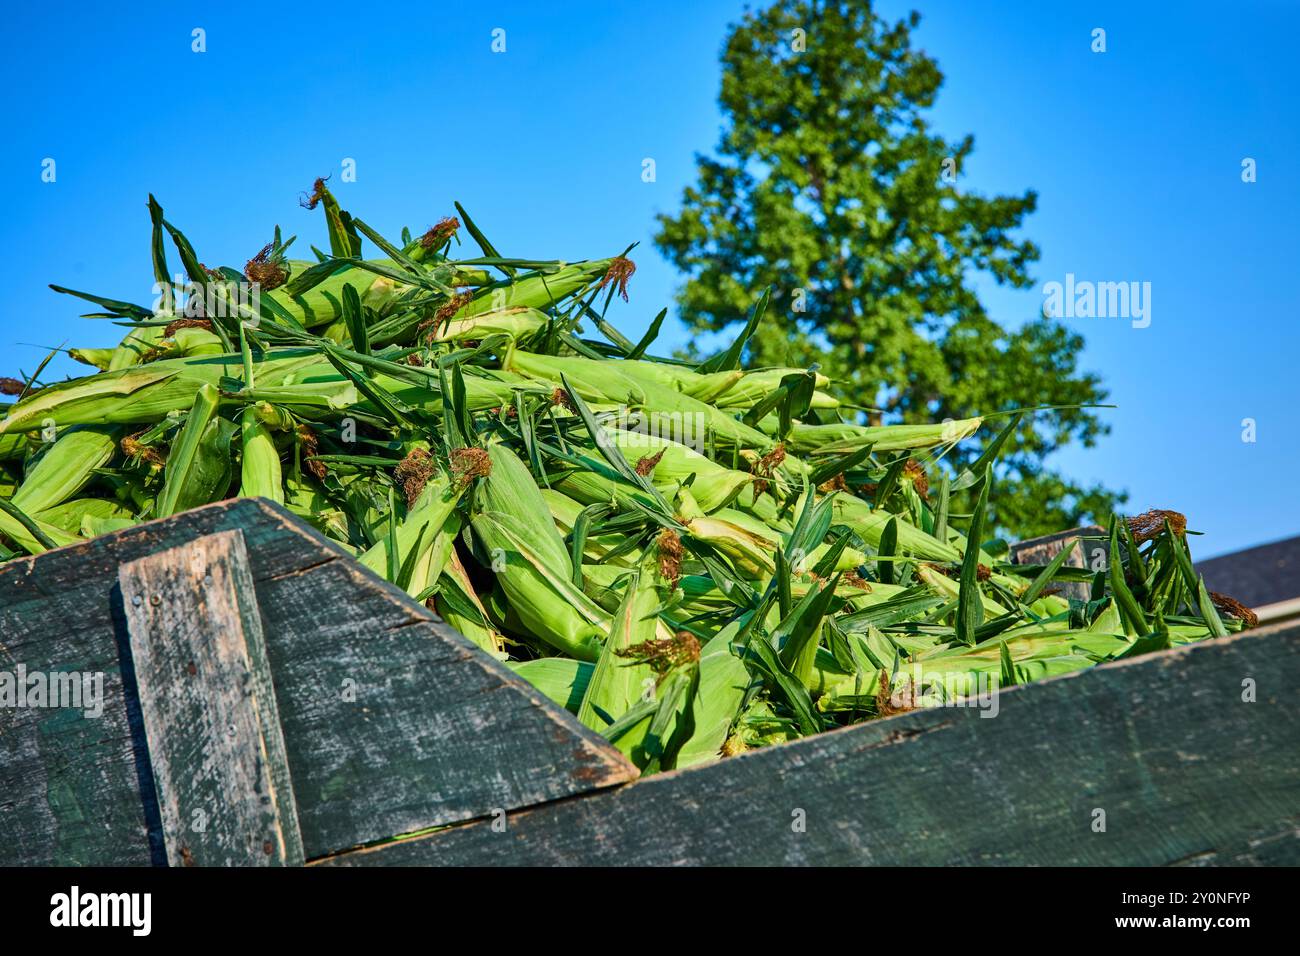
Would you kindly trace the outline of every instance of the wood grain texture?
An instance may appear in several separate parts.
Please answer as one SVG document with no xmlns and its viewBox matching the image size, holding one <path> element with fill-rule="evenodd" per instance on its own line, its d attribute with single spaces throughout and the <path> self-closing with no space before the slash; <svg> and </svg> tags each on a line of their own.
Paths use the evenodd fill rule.
<svg viewBox="0 0 1300 956">
<path fill-rule="evenodd" d="M 1011 559 L 1014 563 L 1032 565 L 1048 565 L 1062 549 L 1077 541 L 1074 552 L 1064 561 L 1067 566 L 1078 568 L 1104 568 L 1109 544 L 1103 540 L 1095 540 L 1105 535 L 1105 530 L 1099 526 L 1088 526 L 1073 529 L 1052 535 L 1022 541 L 1011 546 Z M 1090 598 L 1090 585 L 1082 582 L 1066 582 L 1054 586 L 1063 597 L 1086 601 Z"/>
<path fill-rule="evenodd" d="M 997 717 L 957 708 L 919 711 L 753 752 L 715 764 L 645 779 L 610 792 L 566 800 L 509 815 L 504 833 L 480 821 L 322 861 L 322 865 L 675 865 L 887 864 L 1172 865 L 1300 863 L 1300 710 L 1293 702 L 1300 677 L 1300 625 L 1234 635 L 1001 692 Z M 1256 702 L 1243 701 L 1243 681 L 1256 681 Z M 1094 831 L 1097 810 L 1105 811 L 1105 832 Z M 806 832 L 793 832 L 801 813 Z"/>
<path fill-rule="evenodd" d="M 0 864 L 133 864 L 165 862 L 162 834 L 134 681 L 117 573 L 122 564 L 218 531 L 243 531 L 258 600 L 306 854 L 310 857 L 424 828 L 461 821 L 619 783 L 637 774 L 615 749 L 396 589 L 354 564 L 346 553 L 273 503 L 244 498 L 217 504 L 57 551 L 0 565 L 0 668 L 97 671 L 104 674 L 104 713 L 97 720 L 63 710 L 0 710 Z"/>
<path fill-rule="evenodd" d="M 241 531 L 212 534 L 121 566 L 119 576 L 140 705 L 168 861 L 171 866 L 226 866 L 301 865 L 304 861 L 301 835 L 251 571 Z"/>
</svg>

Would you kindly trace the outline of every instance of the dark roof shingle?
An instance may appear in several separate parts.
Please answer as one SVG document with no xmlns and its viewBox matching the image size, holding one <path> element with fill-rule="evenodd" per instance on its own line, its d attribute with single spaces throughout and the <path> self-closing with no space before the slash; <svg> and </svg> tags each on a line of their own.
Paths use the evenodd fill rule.
<svg viewBox="0 0 1300 956">
<path fill-rule="evenodd" d="M 1207 589 L 1231 596 L 1252 609 L 1300 597 L 1300 537 L 1294 537 L 1199 562 L 1195 567 L 1204 577 Z"/>
</svg>

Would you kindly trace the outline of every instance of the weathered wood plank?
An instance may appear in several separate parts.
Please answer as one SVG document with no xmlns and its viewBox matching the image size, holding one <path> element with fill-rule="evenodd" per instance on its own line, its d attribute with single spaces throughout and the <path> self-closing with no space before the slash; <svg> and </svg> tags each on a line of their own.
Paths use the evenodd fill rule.
<svg viewBox="0 0 1300 956">
<path fill-rule="evenodd" d="M 145 729 L 168 861 L 173 866 L 214 865 L 301 865 L 304 860 L 302 840 L 252 576 L 241 531 L 212 534 L 121 566 L 119 574 L 142 718 Z"/>
<path fill-rule="evenodd" d="M 1069 567 L 1099 570 L 1106 568 L 1108 543 L 1103 539 L 1106 530 L 1098 526 L 1088 526 L 1068 530 L 1057 534 L 1030 539 L 1011 545 L 1011 561 L 1018 564 L 1037 565 L 1048 565 L 1062 549 L 1076 542 L 1074 550 L 1065 563 Z M 1090 586 L 1081 582 L 1069 582 L 1054 586 L 1064 597 L 1087 601 L 1090 596 Z"/>
<path fill-rule="evenodd" d="M 321 861 L 322 865 L 921 864 L 1137 865 L 1229 863 L 1300 863 L 1300 710 L 1293 702 L 1300 676 L 1300 625 L 1248 632 L 1001 692 L 994 718 L 968 707 L 918 711 L 742 755 L 713 765 L 654 777 L 612 790 L 507 815 L 505 830 L 478 822 Z M 1242 698 L 1253 681 L 1255 702 Z"/>
<path fill-rule="evenodd" d="M 0 567 L 0 670 L 23 664 L 33 671 L 81 671 L 103 675 L 103 713 L 97 719 L 63 709 L 0 709 L 0 864 L 132 864 L 164 862 L 161 829 L 138 704 L 123 688 L 135 686 L 117 575 L 119 565 L 203 535 L 237 529 L 243 531 L 258 600 L 306 853 L 310 857 L 397 834 L 551 800 L 631 779 L 636 772 L 616 750 L 393 587 L 356 566 L 345 552 L 269 501 L 247 499 L 224 502 Z"/>
<path fill-rule="evenodd" d="M 277 689 L 292 682 L 291 703 L 280 697 L 285 736 L 301 751 L 303 769 L 293 764 L 303 830 L 312 829 L 314 846 L 336 848 L 553 799 L 633 779 L 637 772 L 613 747 L 406 597 L 346 559 L 316 565 L 262 587 L 268 634 L 291 629 L 294 639 L 275 641 L 270 648 Z"/>
</svg>

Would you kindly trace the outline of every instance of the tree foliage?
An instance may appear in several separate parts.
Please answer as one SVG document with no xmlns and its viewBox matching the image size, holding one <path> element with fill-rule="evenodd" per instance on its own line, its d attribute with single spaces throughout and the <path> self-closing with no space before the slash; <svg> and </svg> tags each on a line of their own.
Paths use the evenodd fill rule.
<svg viewBox="0 0 1300 956">
<path fill-rule="evenodd" d="M 745 357 L 749 366 L 819 364 L 844 386 L 839 395 L 874 420 L 916 422 L 987 414 L 1023 406 L 1096 404 L 1107 396 L 1097 377 L 1077 369 L 1083 339 L 1058 323 L 1040 317 L 1009 330 L 989 317 L 974 287 L 979 273 L 1019 289 L 1033 284 L 1027 267 L 1039 257 L 1037 246 L 1014 235 L 1036 203 L 1036 195 L 985 196 L 960 188 L 961 169 L 975 147 L 972 135 L 952 143 L 932 130 L 926 117 L 944 80 L 936 62 L 910 43 L 919 14 L 888 24 L 863 0 L 784 0 L 767 9 L 748 13 L 730 31 L 722 57 L 724 67 L 720 103 L 726 119 L 715 156 L 698 156 L 698 180 L 685 190 L 679 213 L 659 216 L 658 248 L 688 277 L 677 295 L 681 316 L 694 331 L 719 331 L 742 317 L 762 288 L 772 287 L 772 317 L 752 340 Z M 1067 408 L 1028 415 L 1000 459 L 1005 492 L 1018 489 L 994 517 L 1003 531 L 1026 537 L 1101 518 L 1123 498 L 1100 487 L 1080 487 L 1044 466 L 1049 453 L 1073 440 L 1089 447 L 1108 427 L 1089 409 Z M 964 445 L 948 462 L 957 468 L 980 453 L 979 440 Z"/>
</svg>

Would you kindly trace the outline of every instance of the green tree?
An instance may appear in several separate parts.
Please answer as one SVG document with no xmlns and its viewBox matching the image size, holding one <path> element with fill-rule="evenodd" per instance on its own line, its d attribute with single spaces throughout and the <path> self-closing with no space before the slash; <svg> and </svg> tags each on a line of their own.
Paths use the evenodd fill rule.
<svg viewBox="0 0 1300 956">
<path fill-rule="evenodd" d="M 910 45 L 918 13 L 891 25 L 875 14 L 868 0 L 785 0 L 763 11 L 747 12 L 727 37 L 720 104 L 726 117 L 716 157 L 697 156 L 698 181 L 685 190 L 680 213 L 660 216 L 656 245 L 688 277 L 676 297 L 683 320 L 695 331 L 718 331 L 741 318 L 764 286 L 773 288 L 771 316 L 747 347 L 749 366 L 819 364 L 842 385 L 838 394 L 873 421 L 932 421 L 1030 406 L 1096 404 L 1107 396 L 1097 377 L 1077 369 L 1082 337 L 1041 316 L 1011 331 L 989 318 L 971 282 L 981 272 L 1016 288 L 1032 285 L 1027 266 L 1038 258 L 1037 246 L 1012 235 L 1036 204 L 1036 194 L 986 197 L 957 188 L 962 168 L 973 149 L 973 136 L 952 143 L 932 131 L 925 116 L 944 80 L 935 61 Z M 1124 498 L 1101 487 L 1080 487 L 1044 466 L 1044 457 L 1071 440 L 1090 447 L 1109 428 L 1086 408 L 1043 411 L 1027 418 L 1003 451 L 996 520 L 1001 531 L 1024 537 L 1100 518 Z M 949 456 L 955 468 L 972 459 L 996 432 L 995 427 Z"/>
</svg>

